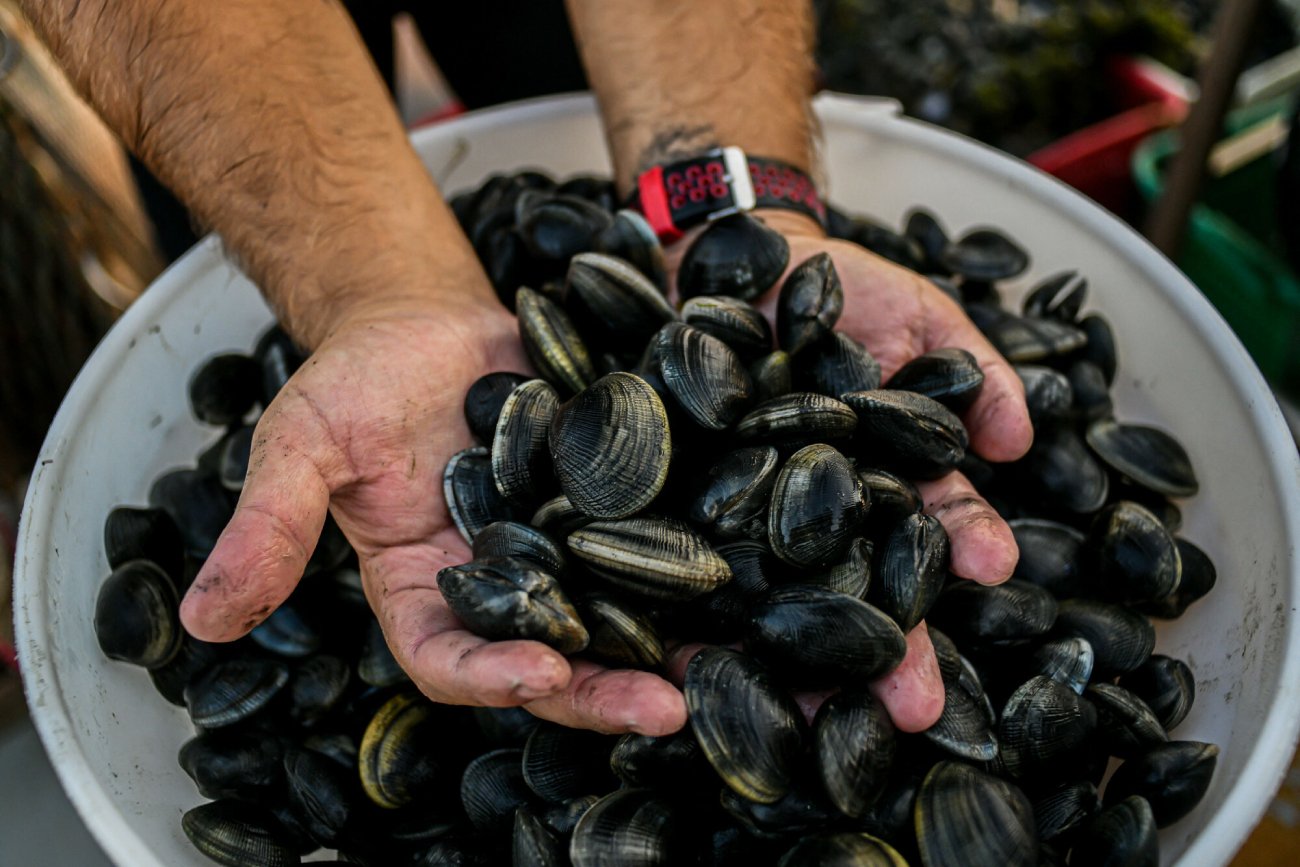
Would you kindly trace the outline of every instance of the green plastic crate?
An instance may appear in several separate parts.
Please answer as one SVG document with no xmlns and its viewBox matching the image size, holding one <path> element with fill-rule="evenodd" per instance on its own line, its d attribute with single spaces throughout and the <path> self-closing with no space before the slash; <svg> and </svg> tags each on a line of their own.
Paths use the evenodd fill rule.
<svg viewBox="0 0 1300 867">
<path fill-rule="evenodd" d="M 1278 388 L 1300 398 L 1300 280 L 1284 258 L 1276 222 L 1276 160 L 1267 154 L 1223 177 L 1207 179 L 1200 201 L 1193 209 L 1178 264 L 1224 316 L 1268 379 Z M 1146 202 L 1153 202 L 1163 189 L 1163 168 L 1178 146 L 1176 131 L 1165 131 L 1149 137 L 1133 153 L 1133 170 L 1137 186 Z M 1242 109 L 1230 115 L 1226 123 L 1230 133 L 1243 129 L 1289 109 L 1289 102 L 1282 100 Z"/>
</svg>

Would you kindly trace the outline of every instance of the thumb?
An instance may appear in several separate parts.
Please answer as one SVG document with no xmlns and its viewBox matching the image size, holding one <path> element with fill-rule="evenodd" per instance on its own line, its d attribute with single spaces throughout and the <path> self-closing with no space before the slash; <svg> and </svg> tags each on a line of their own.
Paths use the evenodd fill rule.
<svg viewBox="0 0 1300 867">
<path fill-rule="evenodd" d="M 182 623 L 192 636 L 205 641 L 230 641 L 243 636 L 268 616 L 290 595 L 303 573 L 323 527 L 329 504 L 331 484 L 321 469 L 339 465 L 339 453 L 318 414 L 296 411 L 296 407 L 311 406 L 301 394 L 273 402 L 257 425 L 251 450 L 247 477 L 235 512 L 184 598 L 180 611 Z"/>
</svg>

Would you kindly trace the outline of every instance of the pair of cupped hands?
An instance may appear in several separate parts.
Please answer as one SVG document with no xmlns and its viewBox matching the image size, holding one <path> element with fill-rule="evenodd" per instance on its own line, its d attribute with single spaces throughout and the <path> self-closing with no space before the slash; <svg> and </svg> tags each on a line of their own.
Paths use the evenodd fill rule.
<svg viewBox="0 0 1300 867">
<path fill-rule="evenodd" d="M 247 633 L 288 597 L 301 577 L 329 510 L 357 552 L 366 594 L 397 660 L 424 694 L 441 703 L 522 707 L 565 726 L 662 736 L 682 728 L 688 716 L 679 686 L 696 645 L 676 648 L 664 678 L 644 671 L 608 669 L 590 661 L 569 659 L 537 641 L 488 641 L 465 630 L 436 587 L 439 569 L 470 560 L 470 550 L 451 521 L 442 493 L 442 472 L 450 456 L 473 443 L 462 413 L 464 394 L 475 380 L 489 371 L 529 371 L 514 317 L 497 302 L 483 273 L 458 274 L 466 289 L 452 298 L 378 300 L 338 323 L 263 414 L 257 426 L 247 479 L 234 515 L 182 603 L 182 620 L 193 636 L 206 641 L 230 641 Z M 987 377 L 978 399 L 964 417 L 975 453 L 990 461 L 1012 461 L 1029 449 L 1032 433 L 1018 376 L 951 299 L 925 279 L 846 241 L 828 239 L 815 222 L 791 212 L 775 211 L 760 215 L 789 240 L 791 267 L 824 250 L 832 256 L 846 295 L 838 329 L 864 343 L 880 363 L 886 379 L 913 356 L 952 345 L 972 351 Z M 1018 554 L 1011 531 L 960 472 L 920 485 L 927 513 L 939 518 L 951 539 L 951 572 L 962 578 L 995 585 L 1011 576 Z M 937 719 L 943 707 L 943 687 L 926 626 L 912 630 L 904 663 L 870 687 L 902 731 L 923 731 Z M 797 695 L 806 713 L 812 714 L 825 694 Z M 684 241 L 669 250 L 670 267 L 680 257 Z M 759 303 L 771 315 L 776 289 Z"/>
</svg>

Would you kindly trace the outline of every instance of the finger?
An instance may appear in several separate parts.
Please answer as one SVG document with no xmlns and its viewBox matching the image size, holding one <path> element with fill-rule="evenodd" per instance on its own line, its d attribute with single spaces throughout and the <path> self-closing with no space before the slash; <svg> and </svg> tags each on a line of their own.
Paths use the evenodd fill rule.
<svg viewBox="0 0 1300 867">
<path fill-rule="evenodd" d="M 951 548 L 950 571 L 959 576 L 985 584 L 999 584 L 1010 578 L 1018 560 L 1018 547 L 1010 528 L 987 501 L 978 494 L 968 479 L 960 472 L 952 472 L 936 480 L 917 483 L 925 504 L 924 511 L 939 520 L 948 535 Z"/>
<path fill-rule="evenodd" d="M 907 652 L 903 661 L 895 670 L 871 684 L 870 692 L 884 704 L 893 722 L 899 730 L 910 733 L 924 731 L 935 723 L 942 712 L 944 701 L 944 691 L 933 647 L 923 622 L 907 635 Z"/>
<path fill-rule="evenodd" d="M 943 313 L 932 318 L 926 338 L 926 350 L 955 346 L 964 348 L 974 355 L 985 376 L 984 384 L 975 402 L 964 416 L 971 439 L 972 450 L 987 460 L 1001 462 L 1014 460 L 1024 455 L 1031 445 L 1033 433 L 1025 402 L 1023 383 L 1005 358 L 994 348 L 954 301 L 945 297 L 936 302 L 946 308 Z"/>
<path fill-rule="evenodd" d="M 322 471 L 336 472 L 329 439 L 320 435 L 318 424 L 293 412 L 281 411 L 273 405 L 257 426 L 250 454 L 249 469 L 236 510 L 181 604 L 182 624 L 196 638 L 207 641 L 229 641 L 243 636 L 266 618 L 293 591 L 318 540 L 327 513 L 331 484 Z"/>
<path fill-rule="evenodd" d="M 576 660 L 572 663 L 573 676 L 567 688 L 551 696 L 527 703 L 527 709 L 538 716 L 563 725 L 609 733 L 634 733 L 652 736 L 668 735 L 679 730 L 686 724 L 687 714 L 683 695 L 663 678 L 648 672 L 623 669 L 608 669 L 588 661 Z"/>
<path fill-rule="evenodd" d="M 572 677 L 569 663 L 559 652 L 539 642 L 522 640 L 490 641 L 467 631 L 437 588 L 437 574 L 443 567 L 466 560 L 468 551 L 456 531 L 448 529 L 433 537 L 432 544 L 419 543 L 388 548 L 361 563 L 367 596 L 376 613 L 394 657 L 421 690 L 433 700 L 451 704 L 514 706 L 563 690 Z"/>
</svg>

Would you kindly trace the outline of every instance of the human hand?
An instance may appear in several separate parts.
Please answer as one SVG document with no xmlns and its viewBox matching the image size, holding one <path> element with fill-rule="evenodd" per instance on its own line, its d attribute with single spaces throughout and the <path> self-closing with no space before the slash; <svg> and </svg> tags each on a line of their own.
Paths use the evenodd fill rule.
<svg viewBox="0 0 1300 867">
<path fill-rule="evenodd" d="M 855 244 L 827 237 L 815 221 L 791 211 L 770 209 L 757 215 L 786 238 L 790 246 L 790 270 L 817 253 L 830 253 L 845 291 L 844 313 L 835 328 L 862 342 L 880 363 L 884 382 L 909 360 L 930 350 L 956 346 L 972 352 L 984 372 L 985 382 L 977 401 L 964 415 L 974 453 L 990 461 L 1012 461 L 1025 453 L 1033 439 L 1021 382 L 1013 370 L 971 322 L 959 305 L 925 278 L 885 260 Z M 918 483 L 928 513 L 941 521 L 951 542 L 951 571 L 958 576 L 990 585 L 1010 578 L 1019 554 L 1009 527 L 960 472 L 953 472 L 939 479 Z M 933 648 L 923 623 L 908 635 L 908 653 L 900 667 L 871 686 L 874 694 L 886 705 L 897 727 L 910 733 L 930 727 L 942 711 L 943 689 Z M 774 321 L 777 288 L 754 302 Z M 808 710 L 815 710 L 817 694 L 799 697 Z M 673 261 L 679 259 L 690 240 L 684 240 L 671 251 Z M 686 648 L 676 660 L 683 668 L 692 648 Z"/>
<path fill-rule="evenodd" d="M 440 595 L 435 577 L 441 568 L 470 560 L 471 552 L 452 523 L 442 495 L 442 471 L 451 455 L 473 443 L 461 411 L 464 395 L 475 379 L 490 371 L 527 371 L 514 319 L 485 291 L 483 301 L 395 303 L 358 313 L 326 339 L 267 408 L 257 427 L 246 481 L 236 512 L 185 598 L 180 614 L 187 629 L 201 640 L 230 641 L 247 633 L 289 596 L 301 576 L 329 510 L 357 552 L 367 596 L 397 661 L 426 696 L 444 703 L 501 706 L 522 705 L 542 717 L 575 727 L 660 734 L 682 727 L 687 713 L 680 693 L 662 679 L 645 672 L 607 670 L 586 661 L 571 661 L 537 641 L 489 641 L 465 630 Z"/>
</svg>

